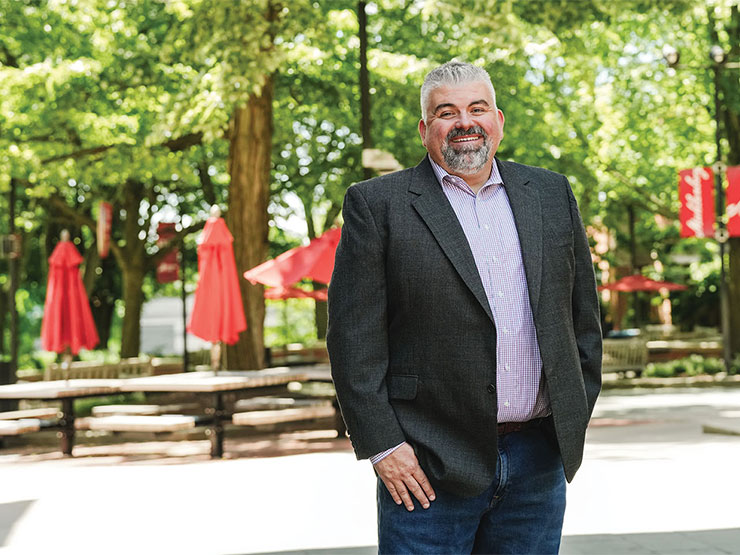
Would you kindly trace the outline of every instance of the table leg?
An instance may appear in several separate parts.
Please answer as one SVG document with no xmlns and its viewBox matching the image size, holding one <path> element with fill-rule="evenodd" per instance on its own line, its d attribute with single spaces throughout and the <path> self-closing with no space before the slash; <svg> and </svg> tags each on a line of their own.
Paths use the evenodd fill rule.
<svg viewBox="0 0 740 555">
<path fill-rule="evenodd" d="M 61 445 L 62 453 L 65 455 L 71 456 L 75 441 L 75 424 L 74 399 L 70 398 L 62 399 L 62 414 L 60 420 L 61 431 L 58 433 L 61 440 Z"/>
<path fill-rule="evenodd" d="M 211 458 L 222 458 L 223 454 L 223 450 L 224 432 L 223 423 L 225 415 L 224 405 L 222 393 L 218 392 L 214 394 L 212 413 L 213 420 L 211 426 L 208 430 L 211 444 Z"/>
</svg>

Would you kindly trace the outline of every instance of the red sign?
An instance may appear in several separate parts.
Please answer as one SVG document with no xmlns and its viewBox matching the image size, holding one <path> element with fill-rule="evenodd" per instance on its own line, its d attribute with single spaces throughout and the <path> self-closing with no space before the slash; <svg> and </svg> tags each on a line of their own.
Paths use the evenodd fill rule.
<svg viewBox="0 0 740 555">
<path fill-rule="evenodd" d="M 100 258 L 106 258 L 109 252 L 112 221 L 112 213 L 113 208 L 111 204 L 107 202 L 101 201 L 98 205 L 97 236 L 97 248 Z"/>
<path fill-rule="evenodd" d="M 726 199 L 726 209 L 728 218 L 727 223 L 727 229 L 730 236 L 740 236 L 740 166 L 736 166 L 727 168 L 728 185 Z"/>
<path fill-rule="evenodd" d="M 179 280 L 178 248 L 172 248 L 159 263 L 156 271 L 158 283 L 167 283 Z M 158 237 L 157 244 L 160 248 L 170 241 L 176 234 L 176 223 L 164 223 L 160 222 L 157 229 Z"/>
<path fill-rule="evenodd" d="M 681 204 L 680 209 L 681 237 L 710 237 L 714 236 L 715 214 L 713 174 L 712 168 L 705 167 L 679 171 L 679 196 Z"/>
</svg>

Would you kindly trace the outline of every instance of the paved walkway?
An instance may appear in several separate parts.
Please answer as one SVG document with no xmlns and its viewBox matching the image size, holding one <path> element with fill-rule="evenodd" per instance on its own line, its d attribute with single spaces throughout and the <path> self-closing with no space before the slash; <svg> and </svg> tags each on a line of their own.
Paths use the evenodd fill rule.
<svg viewBox="0 0 740 555">
<path fill-rule="evenodd" d="M 257 553 L 358 554 L 375 553 L 374 479 L 368 462 L 356 463 L 346 440 L 332 439 L 326 431 L 311 431 L 272 437 L 230 439 L 225 447 L 232 459 L 211 462 L 206 441 L 80 444 L 75 459 L 64 459 L 52 451 L 55 445 L 0 451 L 0 553 L 105 553 L 252 554 Z M 590 433 L 584 465 L 569 489 L 562 554 L 740 554 L 740 486 L 740 437 L 702 433 L 703 421 L 740 415 L 740 389 L 711 388 L 698 390 L 609 391 L 600 399 Z"/>
</svg>

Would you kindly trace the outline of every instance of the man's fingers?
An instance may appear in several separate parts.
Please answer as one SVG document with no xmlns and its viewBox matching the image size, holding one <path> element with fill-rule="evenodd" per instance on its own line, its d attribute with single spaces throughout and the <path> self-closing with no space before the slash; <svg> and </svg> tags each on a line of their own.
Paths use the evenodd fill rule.
<svg viewBox="0 0 740 555">
<path fill-rule="evenodd" d="M 394 483 L 383 481 L 392 498 L 397 505 L 403 504 L 407 510 L 411 511 L 414 509 L 413 502 L 404 483 L 402 481 L 397 487 Z"/>
<path fill-rule="evenodd" d="M 414 506 L 413 501 L 407 489 L 405 487 L 399 492 L 403 503 L 408 511 L 414 511 Z"/>
<path fill-rule="evenodd" d="M 424 491 L 416 480 L 412 476 L 406 484 L 408 488 L 411 492 L 425 509 L 429 507 L 430 504 Z"/>
<path fill-rule="evenodd" d="M 384 481 L 385 486 L 395 503 L 398 505 L 402 504 L 402 500 L 397 491 L 397 490 L 393 484 L 391 482 L 390 484 Z"/>
<path fill-rule="evenodd" d="M 435 501 L 436 495 L 429 481 L 423 471 L 419 467 L 418 472 L 414 473 L 414 477 L 423 490 L 426 495 L 430 501 Z"/>
<path fill-rule="evenodd" d="M 417 499 L 423 508 L 428 508 L 436 496 L 425 474 L 419 465 L 412 447 L 408 444 L 404 444 L 388 456 L 375 464 L 375 469 L 396 504 L 404 504 L 407 510 L 412 511 L 414 507 L 413 496 Z"/>
</svg>

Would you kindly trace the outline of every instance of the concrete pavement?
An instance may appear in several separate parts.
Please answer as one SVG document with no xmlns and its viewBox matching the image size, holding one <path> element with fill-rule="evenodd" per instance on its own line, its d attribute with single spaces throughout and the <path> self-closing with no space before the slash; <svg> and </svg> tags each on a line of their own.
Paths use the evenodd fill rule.
<svg viewBox="0 0 740 555">
<path fill-rule="evenodd" d="M 209 461 L 206 441 L 80 444 L 75 459 L 64 459 L 48 447 L 0 450 L 0 553 L 113 553 L 244 554 L 255 553 L 362 554 L 375 552 L 374 478 L 368 462 L 356 462 L 346 440 L 332 439 L 328 432 L 310 431 L 278 437 L 230 438 L 225 448 L 233 459 Z M 740 415 L 740 389 L 705 388 L 696 390 L 606 391 L 599 401 L 588 439 L 585 463 L 569 489 L 562 554 L 740 553 L 740 437 L 702 433 L 702 422 Z"/>
</svg>

